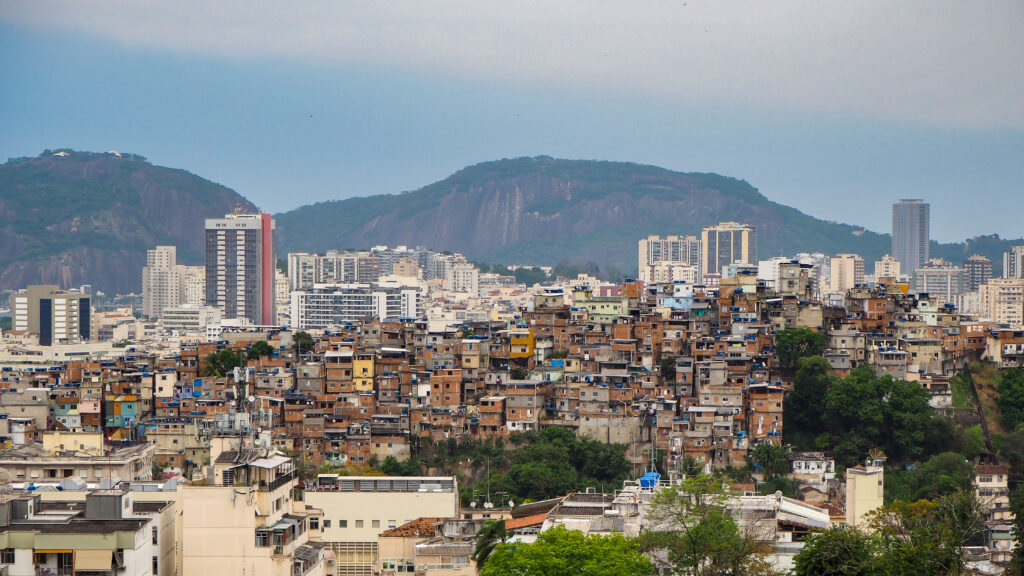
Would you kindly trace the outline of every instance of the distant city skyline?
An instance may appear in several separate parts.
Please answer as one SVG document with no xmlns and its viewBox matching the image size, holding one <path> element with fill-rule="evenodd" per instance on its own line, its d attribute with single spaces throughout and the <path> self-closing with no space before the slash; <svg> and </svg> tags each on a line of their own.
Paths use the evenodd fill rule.
<svg viewBox="0 0 1024 576">
<path fill-rule="evenodd" d="M 64 0 L 12 1 L 0 4 L 0 106 L 7 112 L 1 121 L 0 160 L 60 147 L 97 151 L 113 149 L 143 154 L 156 164 L 184 169 L 232 188 L 273 214 L 318 201 L 418 189 L 471 164 L 506 157 L 545 155 L 646 163 L 680 171 L 713 172 L 747 180 L 767 197 L 817 217 L 889 232 L 889 212 L 878 208 L 906 197 L 922 198 L 932 205 L 932 239 L 947 242 L 994 232 L 1011 239 L 1024 236 L 1013 210 L 992 210 L 1019 198 L 1024 167 L 1024 111 L 1016 104 L 1024 90 L 1024 58 L 1018 48 L 1017 31 L 1024 26 L 1024 5 L 903 3 L 898 11 L 881 1 L 835 6 L 801 3 L 775 7 L 754 2 L 611 4 L 601 11 L 570 3 L 538 10 L 512 5 L 471 10 L 455 2 L 436 5 L 266 7 L 241 14 L 227 6 L 177 3 L 172 7 L 107 0 L 86 5 Z"/>
</svg>

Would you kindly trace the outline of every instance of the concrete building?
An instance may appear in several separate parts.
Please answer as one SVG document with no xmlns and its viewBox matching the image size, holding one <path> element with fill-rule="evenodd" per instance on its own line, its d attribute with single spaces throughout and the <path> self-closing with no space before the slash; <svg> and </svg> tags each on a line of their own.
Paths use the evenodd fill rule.
<svg viewBox="0 0 1024 576">
<path fill-rule="evenodd" d="M 911 275 L 929 260 L 930 226 L 930 205 L 919 199 L 905 199 L 893 204 L 892 217 L 892 255 L 901 263 L 902 273 Z"/>
<path fill-rule="evenodd" d="M 274 246 L 274 221 L 270 214 L 246 214 L 236 213 L 217 219 L 206 219 L 206 304 L 219 308 L 225 319 L 245 318 L 256 325 L 271 325 L 276 324 L 274 282 L 275 259 Z"/>
<path fill-rule="evenodd" d="M 1024 327 L 1024 278 L 1003 278 L 990 280 L 979 287 L 979 312 L 983 318 L 1012 327 Z"/>
<path fill-rule="evenodd" d="M 184 289 L 181 300 L 182 304 L 197 306 L 201 306 L 205 304 L 206 292 L 205 266 L 179 266 L 184 277 L 183 283 Z"/>
<path fill-rule="evenodd" d="M 965 284 L 964 291 L 971 292 L 978 290 L 981 285 L 986 283 L 993 277 L 993 264 L 987 257 L 980 255 L 973 255 L 964 261 L 963 267 L 965 278 Z"/>
<path fill-rule="evenodd" d="M 165 331 L 181 334 L 205 334 L 207 327 L 219 325 L 222 320 L 220 309 L 210 306 L 181 305 L 164 309 L 162 313 L 161 323 Z"/>
<path fill-rule="evenodd" d="M 480 278 L 480 271 L 476 266 L 470 263 L 456 263 L 450 269 L 448 273 L 448 289 L 454 292 L 458 292 L 471 294 L 475 296 L 479 294 Z"/>
<path fill-rule="evenodd" d="M 46 346 L 61 343 L 73 343 L 90 340 L 92 336 L 91 321 L 92 311 L 90 295 L 75 290 L 65 291 L 54 285 L 32 285 L 11 295 L 10 302 L 13 329 L 39 334 L 39 345 Z"/>
<path fill-rule="evenodd" d="M 422 287 L 372 283 L 374 284 L 331 284 L 317 285 L 311 289 L 292 292 L 290 320 L 292 328 L 297 330 L 322 329 L 365 318 L 417 318 L 423 316 L 425 291 Z"/>
<path fill-rule="evenodd" d="M 1024 245 L 1020 246 L 1012 246 L 1009 251 L 1003 253 L 1003 278 L 1024 278 Z"/>
<path fill-rule="evenodd" d="M 890 278 L 899 279 L 902 271 L 900 261 L 888 254 L 886 254 L 882 259 L 875 262 L 874 267 L 874 274 L 876 282 L 881 278 Z"/>
<path fill-rule="evenodd" d="M 695 282 L 699 281 L 702 275 L 701 262 L 701 240 L 695 236 L 678 236 L 672 235 L 664 237 L 653 235 L 638 241 L 638 251 L 639 277 L 642 281 L 650 283 L 656 281 L 643 278 L 649 267 L 661 265 L 687 265 L 695 269 Z"/>
<path fill-rule="evenodd" d="M 87 574 L 112 574 L 128 576 L 163 576 L 174 572 L 162 571 L 160 549 L 157 544 L 160 527 L 155 514 L 139 515 L 132 501 L 132 493 L 124 490 L 100 490 L 88 493 L 83 501 L 43 501 L 39 493 L 14 494 L 10 493 L 0 494 L 0 539 L 5 545 L 0 552 L 0 571 L 10 576 L 25 576 Z"/>
<path fill-rule="evenodd" d="M 639 280 L 648 285 L 663 283 L 685 282 L 691 284 L 697 284 L 700 279 L 698 267 L 689 264 L 681 263 L 660 262 L 648 265 L 641 265 L 639 268 Z"/>
<path fill-rule="evenodd" d="M 132 442 L 106 442 L 100 432 L 67 432 L 51 431 L 42 433 L 42 441 L 31 442 L 0 453 L 0 468 L 8 470 L 13 482 L 36 482 L 55 481 L 76 476 L 88 482 L 98 482 L 103 479 L 130 481 L 151 479 L 154 447 L 148 443 Z"/>
<path fill-rule="evenodd" d="M 952 303 L 957 295 L 964 292 L 965 282 L 965 276 L 962 268 L 954 266 L 950 263 L 942 259 L 931 259 L 925 265 L 914 271 L 913 278 L 913 290 L 919 294 L 926 293 L 931 297 L 938 298 L 939 304 Z"/>
<path fill-rule="evenodd" d="M 867 525 L 866 515 L 883 505 L 884 479 L 884 457 L 875 457 L 867 464 L 846 469 L 846 525 L 865 529 Z"/>
<path fill-rule="evenodd" d="M 829 284 L 831 292 L 845 292 L 855 287 L 864 283 L 864 259 L 858 255 L 854 254 L 839 254 L 830 259 L 830 275 Z"/>
<path fill-rule="evenodd" d="M 298 481 L 290 458 L 245 443 L 242 447 L 237 444 L 217 454 L 208 485 L 179 485 L 177 502 L 179 510 L 177 564 L 181 574 L 244 574 L 248 576 L 292 576 L 323 575 L 326 563 L 320 538 L 320 511 L 292 497 Z"/>
<path fill-rule="evenodd" d="M 339 477 L 335 475 L 321 475 L 316 490 L 306 490 L 304 497 L 307 504 L 324 511 L 321 526 L 325 549 L 335 554 L 334 576 L 371 576 L 381 561 L 378 551 L 378 538 L 384 531 L 396 528 L 422 517 L 443 518 L 456 518 L 459 509 L 457 481 L 452 477 Z"/>
<path fill-rule="evenodd" d="M 164 309 L 181 305 L 184 280 L 182 273 L 177 264 L 175 246 L 159 246 L 147 252 L 147 265 L 143 267 L 142 276 L 143 315 L 150 318 L 158 318 Z"/>
<path fill-rule="evenodd" d="M 757 250 L 756 231 L 754 227 L 734 222 L 724 222 L 714 226 L 705 227 L 702 232 L 701 245 L 702 254 L 701 261 L 702 274 L 721 274 L 726 266 L 736 263 L 743 263 L 751 265 L 757 265 Z"/>
</svg>

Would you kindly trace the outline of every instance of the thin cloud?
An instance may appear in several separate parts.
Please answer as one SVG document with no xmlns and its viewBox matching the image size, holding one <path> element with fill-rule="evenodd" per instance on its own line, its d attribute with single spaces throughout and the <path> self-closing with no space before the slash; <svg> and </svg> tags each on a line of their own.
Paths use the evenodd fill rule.
<svg viewBox="0 0 1024 576">
<path fill-rule="evenodd" d="M 837 113 L 967 129 L 1024 129 L 1024 55 L 1019 38 L 1024 25 L 1024 4 L 1017 2 L 939 2 L 935 1 L 795 2 L 680 0 L 669 2 L 561 2 L 513 1 L 488 3 L 435 0 L 428 2 L 269 2 L 189 1 L 146 3 L 123 0 L 10 0 L 0 5 L 0 19 L 37 29 L 82 32 L 133 47 L 231 59 L 256 60 L 269 57 L 319 64 L 369 66 L 471 80 L 511 88 L 564 90 L 700 104 L 711 103 L 812 113 Z"/>
</svg>

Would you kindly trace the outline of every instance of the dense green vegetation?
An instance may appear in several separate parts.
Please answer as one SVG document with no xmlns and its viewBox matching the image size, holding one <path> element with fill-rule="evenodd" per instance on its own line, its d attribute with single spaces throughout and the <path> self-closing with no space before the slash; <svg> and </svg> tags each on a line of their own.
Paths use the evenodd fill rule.
<svg viewBox="0 0 1024 576">
<path fill-rule="evenodd" d="M 561 576 L 569 574 L 581 576 L 653 576 L 656 572 L 650 560 L 642 554 L 636 541 L 618 534 L 608 536 L 596 535 L 585 535 L 581 532 L 557 526 L 540 534 L 534 543 L 499 544 L 491 552 L 479 574 L 483 576 Z"/>
<path fill-rule="evenodd" d="M 784 434 L 788 442 L 803 450 L 832 450 L 838 465 L 846 467 L 855 465 L 864 459 L 869 449 L 880 447 L 893 463 L 911 462 L 952 448 L 955 444 L 952 424 L 929 406 L 930 393 L 918 384 L 895 379 L 888 375 L 878 377 L 870 367 L 854 369 L 847 378 L 837 378 L 829 374 L 824 358 L 809 357 L 801 360 L 794 382 L 794 389 L 784 407 Z"/>
<path fill-rule="evenodd" d="M 468 505 L 470 501 L 481 501 L 489 493 L 497 503 L 510 499 L 518 502 L 547 499 L 592 487 L 608 492 L 621 487 L 624 480 L 632 476 L 633 470 L 625 455 L 625 446 L 608 444 L 588 438 L 577 438 L 569 429 L 553 426 L 538 432 L 513 434 L 505 443 L 499 440 L 483 442 L 468 440 L 460 443 L 452 439 L 440 443 L 424 442 L 417 448 L 415 457 L 403 461 L 390 457 L 379 464 L 380 471 L 390 475 L 457 474 L 468 465 L 471 471 L 460 479 L 460 494 L 463 504 Z"/>
</svg>

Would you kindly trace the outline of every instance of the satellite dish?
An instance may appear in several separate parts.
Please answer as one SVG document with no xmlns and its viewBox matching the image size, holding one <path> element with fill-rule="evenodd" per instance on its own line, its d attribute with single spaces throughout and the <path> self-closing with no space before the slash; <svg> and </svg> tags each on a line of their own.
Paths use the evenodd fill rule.
<svg viewBox="0 0 1024 576">
<path fill-rule="evenodd" d="M 248 396 L 247 400 L 249 403 L 253 403 L 255 400 L 256 399 L 255 396 L 249 395 L 251 396 Z"/>
<path fill-rule="evenodd" d="M 487 502 L 484 504 L 484 508 L 489 509 L 493 508 L 493 503 L 489 502 Z"/>
<path fill-rule="evenodd" d="M 509 500 L 509 502 L 508 503 L 510 508 L 514 508 L 515 505 L 513 500 Z"/>
<path fill-rule="evenodd" d="M 470 503 L 470 507 L 474 509 L 477 507 L 477 502 L 474 501 Z"/>
</svg>

